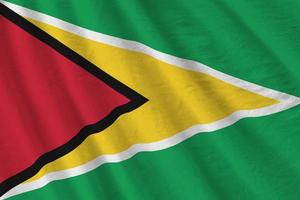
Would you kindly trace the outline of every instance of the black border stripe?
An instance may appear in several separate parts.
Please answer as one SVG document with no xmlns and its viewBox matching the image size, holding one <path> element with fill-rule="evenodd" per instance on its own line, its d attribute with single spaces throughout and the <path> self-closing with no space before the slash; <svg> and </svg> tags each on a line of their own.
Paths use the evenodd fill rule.
<svg viewBox="0 0 300 200">
<path fill-rule="evenodd" d="M 34 164 L 24 170 L 0 183 L 0 197 L 14 187 L 35 175 L 43 166 L 63 156 L 76 148 L 90 135 L 102 131 L 112 124 L 119 116 L 127 112 L 129 112 L 139 107 L 149 100 L 106 73 L 90 62 L 51 36 L 47 33 L 36 26 L 1 3 L 0 4 L 0 14 L 24 30 L 48 45 L 65 57 L 92 74 L 118 92 L 130 99 L 128 103 L 116 108 L 106 117 L 94 124 L 87 125 L 80 130 L 78 134 L 65 144 L 51 151 L 44 154 L 37 159 Z"/>
</svg>

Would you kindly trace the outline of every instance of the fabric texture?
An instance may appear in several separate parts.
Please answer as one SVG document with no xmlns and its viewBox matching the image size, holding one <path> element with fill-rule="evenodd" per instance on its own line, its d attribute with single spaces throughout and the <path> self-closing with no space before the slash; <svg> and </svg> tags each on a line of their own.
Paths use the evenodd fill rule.
<svg viewBox="0 0 300 200">
<path fill-rule="evenodd" d="M 1 3 L 33 26 L 108 75 L 145 100 L 133 109 L 126 111 L 101 131 L 94 131 L 73 149 L 40 166 L 38 171 L 5 192 L 2 197 L 14 200 L 23 199 L 217 199 L 281 199 L 295 200 L 300 198 L 300 125 L 300 2 L 295 0 L 279 1 L 193 0 L 189 1 L 179 0 L 146 1 L 130 0 L 123 1 L 89 0 L 62 1 L 58 0 L 8 0 Z M 65 85 L 69 84 L 74 95 L 56 112 L 62 117 L 58 122 L 69 119 L 64 116 L 75 117 L 76 130 L 103 118 L 116 107 L 128 103 L 129 96 L 120 96 L 113 84 L 97 87 L 98 82 L 87 75 L 75 74 L 64 66 L 81 65 L 72 60 L 65 64 L 55 61 L 55 57 L 66 58 L 43 41 L 32 41 L 10 34 L 3 28 L 7 22 L 1 21 L 1 58 L 0 81 L 14 83 L 10 65 L 28 72 L 24 59 L 28 59 L 31 67 L 38 67 L 37 63 L 48 62 L 50 70 L 42 70 L 47 74 L 51 73 L 52 83 L 63 92 L 58 94 L 52 91 L 46 94 L 57 101 L 57 96 L 64 100 Z M 0 140 L 1 172 L 1 178 L 13 177 L 16 171 L 8 173 L 4 170 L 13 165 L 5 160 L 21 162 L 15 155 L 7 155 L 5 144 Z M 40 140 L 32 142 L 26 132 L 27 151 L 37 153 L 33 158 L 38 159 L 41 153 L 36 151 Z M 70 124 L 52 138 L 67 143 L 60 136 L 76 133 Z M 8 92 L 10 85 L 0 84 L 0 95 L 8 94 L 12 100 L 15 96 Z M 0 114 L 0 129 L 2 132 L 11 120 Z M 55 127 L 41 121 L 42 130 L 56 131 Z M 35 61 L 30 51 L 39 49 L 41 44 L 48 52 L 38 51 Z M 47 141 L 47 137 L 39 132 L 43 142 L 49 144 L 52 149 L 43 149 L 43 154 L 54 148 Z M 84 109 L 88 109 L 86 117 L 93 117 L 92 122 L 84 120 Z M 55 75 L 61 68 L 66 71 L 58 79 Z M 0 133 L 1 140 L 5 140 L 11 133 Z M 20 125 L 27 124 L 20 118 L 20 112 L 16 111 Z M 28 152 L 15 152 L 24 159 Z M 23 164 L 22 169 L 35 161 L 31 160 Z M 30 130 L 24 126 L 20 134 Z M 27 102 L 22 109 L 31 109 Z M 60 85 L 66 77 L 70 82 Z M 36 120 L 54 116 L 44 115 Z M 17 87 L 24 91 L 21 82 Z M 30 84 L 34 86 L 32 79 L 28 78 Z M 32 117 L 32 111 L 25 113 Z M 0 112 L 8 111 L 0 107 Z M 25 139 L 15 139 L 22 143 Z M 18 65 L 9 63 L 14 60 Z M 31 95 L 24 92 L 25 97 Z"/>
</svg>

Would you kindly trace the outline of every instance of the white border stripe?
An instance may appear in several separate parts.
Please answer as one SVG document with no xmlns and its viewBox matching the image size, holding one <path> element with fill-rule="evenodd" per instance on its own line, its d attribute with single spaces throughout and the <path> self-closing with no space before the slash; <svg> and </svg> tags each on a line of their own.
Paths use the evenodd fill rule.
<svg viewBox="0 0 300 200">
<path fill-rule="evenodd" d="M 222 80 L 226 82 L 253 92 L 279 100 L 279 101 L 284 100 L 291 98 L 291 95 L 280 92 L 275 91 L 271 89 L 265 88 L 257 85 L 234 77 L 223 73 L 213 69 L 205 65 L 195 61 L 180 58 L 164 53 L 160 52 L 141 43 L 133 41 L 123 39 L 107 35 L 86 29 L 50 16 L 33 10 L 29 9 L 7 2 L 0 0 L 2 3 L 22 16 L 26 17 L 51 25 L 66 31 L 85 38 L 109 45 L 137 52 L 143 53 L 165 62 L 172 65 L 186 69 L 204 73 L 212 76 Z"/>
<path fill-rule="evenodd" d="M 42 177 L 34 181 L 26 183 L 21 184 L 15 187 L 8 192 L 2 197 L 3 199 L 27 192 L 44 187 L 46 185 L 51 182 L 56 180 L 60 180 L 81 175 L 93 170 L 106 163 L 114 163 L 123 161 L 128 159 L 140 152 L 147 152 L 162 150 L 173 146 L 199 133 L 207 132 L 211 132 L 228 126 L 234 123 L 243 118 L 248 117 L 255 117 L 267 115 L 287 109 L 299 103 L 300 102 L 290 102 L 289 105 L 284 105 L 280 106 L 275 105 L 259 109 L 246 111 L 247 110 L 239 111 L 234 113 L 228 117 L 213 123 L 208 124 L 204 125 L 196 125 L 169 138 L 157 142 L 141 144 L 136 144 L 132 146 L 128 149 L 120 153 L 100 156 L 95 159 L 77 167 L 72 168 L 64 170 L 53 172 L 48 173 Z"/>
<path fill-rule="evenodd" d="M 34 181 L 21 184 L 12 189 L 3 196 L 0 199 L 4 199 L 19 194 L 40 188 L 55 180 L 60 180 L 80 175 L 88 172 L 96 168 L 105 163 L 113 163 L 122 161 L 130 158 L 139 152 L 148 151 L 155 151 L 165 149 L 173 146 L 199 133 L 210 132 L 229 126 L 243 118 L 250 117 L 256 117 L 263 116 L 279 112 L 300 104 L 300 98 L 270 89 L 245 81 L 239 79 L 215 70 L 209 67 L 197 62 L 180 58 L 157 51 L 141 43 L 118 38 L 103 34 L 80 27 L 50 16 L 10 3 L 0 0 L 0 2 L 4 4 L 22 16 L 30 18 L 52 25 L 61 29 L 89 39 L 113 46 L 129 50 L 143 53 L 170 64 L 187 69 L 204 73 L 220 79 L 228 83 L 238 86 L 242 88 L 280 101 L 278 104 L 258 109 L 250 110 L 240 110 L 221 120 L 209 124 L 199 125 L 195 125 L 173 136 L 157 142 L 141 144 L 136 144 L 124 151 L 116 154 L 104 155 L 100 156 L 95 159 L 77 167 L 55 172 L 48 173 L 42 177 Z"/>
</svg>

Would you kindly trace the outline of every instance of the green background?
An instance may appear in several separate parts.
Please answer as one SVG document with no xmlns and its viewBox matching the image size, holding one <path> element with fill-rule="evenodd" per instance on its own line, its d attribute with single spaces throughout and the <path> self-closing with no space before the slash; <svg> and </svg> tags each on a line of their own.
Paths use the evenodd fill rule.
<svg viewBox="0 0 300 200">
<path fill-rule="evenodd" d="M 247 1 L 225 0 L 117 0 L 113 1 L 109 0 L 9 0 L 12 2 L 45 13 L 86 28 L 110 35 L 140 42 L 160 51 L 181 57 L 198 61 L 220 71 L 257 84 L 291 94 L 300 97 L 300 0 L 257 0 Z M 213 133 L 197 135 L 169 149 L 156 152 L 140 153 L 129 160 L 120 163 L 106 164 L 89 173 L 62 181 L 55 181 L 41 189 L 16 196 L 10 199 L 155 199 L 296 199 L 300 199 L 300 105 L 286 111 L 264 117 L 243 119 L 231 126 Z"/>
</svg>

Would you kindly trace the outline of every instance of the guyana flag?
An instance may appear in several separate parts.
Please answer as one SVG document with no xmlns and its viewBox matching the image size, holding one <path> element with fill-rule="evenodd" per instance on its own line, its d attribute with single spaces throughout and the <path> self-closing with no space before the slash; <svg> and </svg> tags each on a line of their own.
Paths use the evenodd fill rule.
<svg viewBox="0 0 300 200">
<path fill-rule="evenodd" d="M 225 199 L 300 200 L 300 0 L 257 0 L 247 1 L 225 0 L 111 0 L 0 0 L 0 199 L 23 200 L 42 200 L 65 199 L 104 200 L 201 199 L 206 200 Z"/>
</svg>

